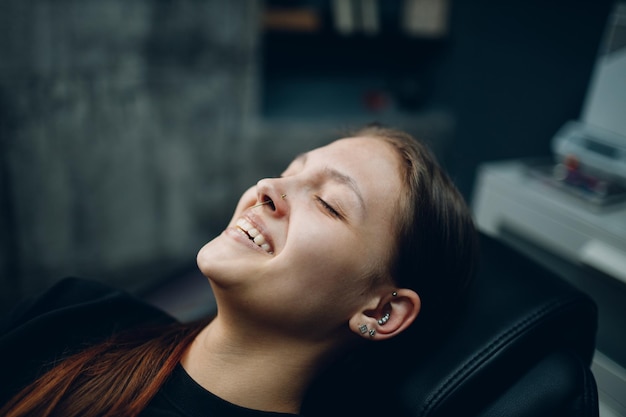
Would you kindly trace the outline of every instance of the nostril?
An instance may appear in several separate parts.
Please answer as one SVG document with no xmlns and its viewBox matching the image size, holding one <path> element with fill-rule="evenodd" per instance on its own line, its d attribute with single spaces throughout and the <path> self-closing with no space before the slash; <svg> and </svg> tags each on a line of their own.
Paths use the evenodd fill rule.
<svg viewBox="0 0 626 417">
<path fill-rule="evenodd" d="M 276 208 L 274 204 L 272 199 L 267 196 L 265 196 L 262 202 L 256 204 L 251 207 L 252 208 L 254 208 L 262 206 L 267 205 L 274 211 L 276 210 Z"/>
</svg>

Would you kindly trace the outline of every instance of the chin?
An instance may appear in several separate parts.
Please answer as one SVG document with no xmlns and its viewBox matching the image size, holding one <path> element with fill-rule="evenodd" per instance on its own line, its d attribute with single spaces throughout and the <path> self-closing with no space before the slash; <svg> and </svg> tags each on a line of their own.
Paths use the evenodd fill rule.
<svg viewBox="0 0 626 417">
<path fill-rule="evenodd" d="M 197 254 L 196 259 L 196 263 L 201 272 L 206 276 L 210 267 L 214 262 L 216 251 L 214 241 L 218 238 L 215 238 L 204 245 L 200 249 Z"/>
</svg>

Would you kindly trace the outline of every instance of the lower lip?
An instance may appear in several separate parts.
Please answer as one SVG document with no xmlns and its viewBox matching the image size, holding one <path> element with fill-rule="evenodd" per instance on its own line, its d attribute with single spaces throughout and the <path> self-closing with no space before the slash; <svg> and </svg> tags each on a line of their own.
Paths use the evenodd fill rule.
<svg viewBox="0 0 626 417">
<path fill-rule="evenodd" d="M 253 242 L 246 234 L 236 227 L 230 227 L 225 229 L 223 233 L 229 236 L 237 241 L 237 242 L 242 243 L 248 247 L 267 255 L 270 254 L 264 250 Z"/>
</svg>

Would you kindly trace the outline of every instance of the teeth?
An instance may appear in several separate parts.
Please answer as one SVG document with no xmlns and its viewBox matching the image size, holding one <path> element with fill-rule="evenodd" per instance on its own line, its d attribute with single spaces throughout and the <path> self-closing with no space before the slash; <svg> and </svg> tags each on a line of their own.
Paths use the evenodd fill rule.
<svg viewBox="0 0 626 417">
<path fill-rule="evenodd" d="M 238 228 L 248 235 L 251 240 L 265 251 L 271 254 L 273 253 L 270 246 L 267 242 L 265 238 L 258 229 L 254 228 L 251 223 L 244 219 L 239 219 L 236 224 Z"/>
<path fill-rule="evenodd" d="M 252 226 L 249 222 L 244 219 L 240 219 L 239 221 L 238 219 L 237 225 L 246 230 L 251 229 L 252 227 Z"/>
</svg>

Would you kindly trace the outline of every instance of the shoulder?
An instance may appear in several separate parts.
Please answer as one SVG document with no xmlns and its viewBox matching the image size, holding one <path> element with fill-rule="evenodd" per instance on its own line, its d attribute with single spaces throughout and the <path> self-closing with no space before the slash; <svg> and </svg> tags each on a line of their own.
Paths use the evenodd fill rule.
<svg viewBox="0 0 626 417">
<path fill-rule="evenodd" d="M 175 321 L 169 315 L 124 291 L 93 280 L 72 277 L 61 280 L 38 296 L 23 302 L 4 318 L 0 327 L 0 342 L 27 335 L 39 329 L 38 340 L 44 335 L 48 343 L 61 339 L 64 334 L 70 336 L 80 332 L 89 336 L 97 336 L 148 322 L 168 322 Z"/>
<path fill-rule="evenodd" d="M 99 282 L 80 278 L 67 278 L 60 281 L 38 296 L 23 302 L 4 318 L 0 326 L 0 366 L 3 370 L 0 380 L 0 386 L 5 387 L 13 385 L 19 386 L 35 378 L 42 368 L 53 363 L 57 360 L 90 344 L 100 341 L 117 332 L 142 325 L 173 323 L 174 319 L 162 311 L 142 301 L 128 293 Z M 5 392 L 0 392 L 0 400 L 4 400 Z"/>
</svg>

